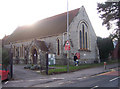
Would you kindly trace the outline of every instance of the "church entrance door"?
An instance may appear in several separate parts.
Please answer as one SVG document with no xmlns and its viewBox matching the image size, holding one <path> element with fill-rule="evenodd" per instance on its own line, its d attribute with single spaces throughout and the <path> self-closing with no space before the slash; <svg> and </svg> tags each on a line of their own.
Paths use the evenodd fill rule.
<svg viewBox="0 0 120 89">
<path fill-rule="evenodd" d="M 37 64 L 37 59 L 38 53 L 37 55 L 37 51 L 34 47 L 32 54 L 33 62 L 33 64 Z"/>
</svg>

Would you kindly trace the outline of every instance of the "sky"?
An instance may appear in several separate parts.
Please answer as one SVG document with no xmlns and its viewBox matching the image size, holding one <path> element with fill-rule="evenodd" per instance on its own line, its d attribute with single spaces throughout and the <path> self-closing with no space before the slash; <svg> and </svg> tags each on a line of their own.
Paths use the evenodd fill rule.
<svg viewBox="0 0 120 89">
<path fill-rule="evenodd" d="M 67 11 L 67 0 L 0 0 L 0 39 L 1 39 L 6 35 L 10 35 L 17 27 L 25 25 L 31 25 L 38 21 L 42 19 L 56 15 Z M 102 38 L 107 37 L 109 36 L 110 30 L 109 32 L 105 26 L 102 26 L 102 21 L 99 17 L 99 14 L 97 12 L 97 2 L 103 2 L 107 0 L 68 0 L 68 9 L 71 10 L 78 8 L 79 8 L 83 5 L 85 8 L 90 20 L 95 31 L 96 35 L 102 37 Z"/>
</svg>

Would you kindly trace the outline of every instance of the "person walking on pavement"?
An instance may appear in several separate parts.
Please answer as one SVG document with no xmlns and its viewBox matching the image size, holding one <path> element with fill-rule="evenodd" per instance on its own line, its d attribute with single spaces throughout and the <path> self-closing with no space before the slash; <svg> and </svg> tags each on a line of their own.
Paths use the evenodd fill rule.
<svg viewBox="0 0 120 89">
<path fill-rule="evenodd" d="M 78 59 L 76 55 L 74 55 L 74 59 L 75 67 L 77 63 L 76 62 L 77 58 Z"/>
</svg>

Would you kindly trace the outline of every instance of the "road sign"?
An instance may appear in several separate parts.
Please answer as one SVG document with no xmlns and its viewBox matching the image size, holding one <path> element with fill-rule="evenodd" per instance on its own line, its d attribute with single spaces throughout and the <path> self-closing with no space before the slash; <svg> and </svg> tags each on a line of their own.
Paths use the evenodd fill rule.
<svg viewBox="0 0 120 89">
<path fill-rule="evenodd" d="M 65 45 L 65 50 L 70 50 L 70 44 L 68 40 Z"/>
</svg>

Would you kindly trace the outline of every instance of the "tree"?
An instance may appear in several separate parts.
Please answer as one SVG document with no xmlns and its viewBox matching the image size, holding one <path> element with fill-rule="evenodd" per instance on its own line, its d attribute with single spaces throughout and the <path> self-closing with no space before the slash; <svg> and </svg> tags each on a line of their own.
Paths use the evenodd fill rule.
<svg viewBox="0 0 120 89">
<path fill-rule="evenodd" d="M 115 29 L 114 27 L 115 35 L 119 36 L 118 35 L 119 32 L 120 28 L 119 30 L 120 25 L 119 18 L 120 18 L 119 9 L 118 2 L 106 2 L 104 3 L 98 3 L 97 6 L 98 13 L 100 14 L 100 17 L 103 21 L 102 25 L 106 25 L 106 26 L 109 31 L 112 27 L 114 23 L 116 25 Z"/>
<path fill-rule="evenodd" d="M 10 56 L 9 55 L 9 50 L 5 48 L 2 48 L 2 64 L 4 68 L 8 68 L 6 67 L 8 66 L 10 62 L 9 61 Z"/>
<path fill-rule="evenodd" d="M 112 39 L 108 38 L 105 38 L 97 37 L 97 43 L 99 51 L 100 57 L 101 62 L 102 61 L 106 61 L 108 59 L 109 55 L 113 50 L 114 48 L 113 44 Z"/>
<path fill-rule="evenodd" d="M 98 13 L 100 14 L 100 17 L 103 21 L 102 25 L 105 25 L 106 26 L 109 31 L 113 26 L 115 23 L 114 31 L 111 36 L 113 38 L 117 38 L 118 39 L 118 43 L 120 47 L 120 1 L 118 2 L 110 2 L 98 3 L 97 6 Z M 120 48 L 119 46 L 118 53 L 119 57 L 120 59 L 120 55 L 119 56 L 120 53 Z"/>
</svg>

